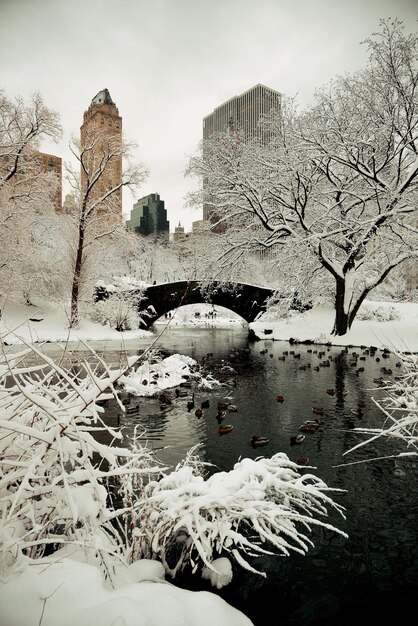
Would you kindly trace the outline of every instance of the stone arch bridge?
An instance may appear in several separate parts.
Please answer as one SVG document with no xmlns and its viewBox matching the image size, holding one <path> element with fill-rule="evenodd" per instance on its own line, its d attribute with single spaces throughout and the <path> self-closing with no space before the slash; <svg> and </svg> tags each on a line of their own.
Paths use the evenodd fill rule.
<svg viewBox="0 0 418 626">
<path fill-rule="evenodd" d="M 155 284 L 147 287 L 141 296 L 138 291 L 138 309 L 143 319 L 141 327 L 145 329 L 150 328 L 157 319 L 172 310 L 185 305 L 204 303 L 222 306 L 236 313 L 248 322 L 254 321 L 258 315 L 265 311 L 267 299 L 273 294 L 272 290 L 248 284 L 216 281 L 209 283 L 197 280 Z M 96 299 L 102 299 L 107 297 L 107 293 L 96 291 Z"/>
</svg>

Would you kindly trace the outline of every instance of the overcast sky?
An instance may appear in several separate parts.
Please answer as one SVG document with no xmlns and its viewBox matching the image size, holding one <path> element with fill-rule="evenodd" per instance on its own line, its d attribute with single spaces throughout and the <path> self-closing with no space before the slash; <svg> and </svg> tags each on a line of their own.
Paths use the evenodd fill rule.
<svg viewBox="0 0 418 626">
<path fill-rule="evenodd" d="M 10 98 L 20 94 L 26 98 L 36 90 L 41 93 L 47 105 L 60 113 L 65 137 L 60 144 L 41 146 L 45 150 L 69 159 L 68 142 L 72 133 L 78 136 L 83 114 L 98 91 L 107 87 L 123 119 L 124 135 L 138 144 L 137 157 L 150 168 L 150 176 L 138 193 L 137 198 L 157 191 L 165 202 L 172 231 L 179 221 L 189 230 L 193 221 L 201 218 L 201 211 L 184 208 L 184 195 L 197 184 L 183 175 L 189 156 L 195 152 L 202 135 L 202 119 L 218 105 L 259 83 L 288 95 L 296 95 L 302 108 L 312 100 L 314 90 L 338 74 L 354 71 L 365 65 L 366 51 L 359 43 L 379 28 L 379 19 L 386 17 L 400 17 L 408 31 L 418 31 L 418 8 L 415 0 L 0 0 L 0 84 Z M 135 199 L 128 195 L 124 197 L 124 213 L 128 216 Z"/>
</svg>

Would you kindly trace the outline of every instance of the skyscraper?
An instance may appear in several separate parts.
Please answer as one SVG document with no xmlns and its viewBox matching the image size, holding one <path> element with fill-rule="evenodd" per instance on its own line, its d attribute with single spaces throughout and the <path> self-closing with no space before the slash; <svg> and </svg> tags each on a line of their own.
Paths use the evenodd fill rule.
<svg viewBox="0 0 418 626">
<path fill-rule="evenodd" d="M 112 100 L 108 89 L 103 89 L 93 98 L 87 111 L 84 112 L 83 123 L 80 130 L 81 148 L 85 150 L 89 146 L 93 146 L 86 154 L 86 167 L 91 173 L 99 168 L 104 154 L 108 155 L 122 140 L 122 119 L 116 106 Z M 122 158 L 121 154 L 116 154 L 106 164 L 105 170 L 94 190 L 94 197 L 100 197 L 105 191 L 118 185 L 122 178 Z M 99 207 L 99 213 L 104 214 L 114 222 L 121 222 L 122 216 L 122 188 L 113 193 L 109 201 Z M 87 174 L 82 166 L 81 173 L 81 190 L 85 190 L 87 182 Z"/>
<path fill-rule="evenodd" d="M 280 93 L 261 84 L 257 84 L 242 94 L 234 97 L 215 108 L 213 112 L 203 118 L 203 140 L 210 139 L 215 133 L 229 132 L 239 133 L 240 139 L 245 141 L 260 135 L 260 128 L 259 124 L 263 116 L 276 112 L 280 112 L 281 104 L 281 97 Z M 210 206 L 203 204 L 203 219 L 213 223 L 217 222 L 218 217 Z M 225 229 L 225 224 L 221 227 L 216 227 L 212 230 L 219 232 Z M 263 133 L 262 140 L 268 140 L 268 136 Z"/>
<path fill-rule="evenodd" d="M 169 235 L 169 222 L 167 219 L 167 212 L 164 205 L 164 201 L 160 199 L 160 195 L 156 193 L 150 194 L 138 200 L 133 206 L 130 218 L 127 222 L 128 230 L 147 236 L 152 234 L 165 237 L 168 241 Z"/>
<path fill-rule="evenodd" d="M 257 135 L 259 123 L 263 115 L 267 115 L 272 112 L 279 112 L 281 103 L 281 93 L 260 84 L 257 85 L 238 96 L 235 96 L 226 102 L 215 108 L 213 112 L 203 118 L 203 139 L 209 139 L 215 132 L 236 131 L 241 133 L 246 140 Z"/>
</svg>

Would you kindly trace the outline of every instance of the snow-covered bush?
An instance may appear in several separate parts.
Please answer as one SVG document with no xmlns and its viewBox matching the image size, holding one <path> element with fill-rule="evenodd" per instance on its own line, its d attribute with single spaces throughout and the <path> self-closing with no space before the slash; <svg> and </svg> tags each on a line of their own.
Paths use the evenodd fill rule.
<svg viewBox="0 0 418 626">
<path fill-rule="evenodd" d="M 128 276 L 114 277 L 112 284 L 106 284 L 102 281 L 96 282 L 96 296 L 101 292 L 101 297 L 93 304 L 89 308 L 89 314 L 93 321 L 97 322 L 103 325 L 107 325 L 119 331 L 133 330 L 138 328 L 141 321 L 141 317 L 138 311 L 138 306 L 143 296 L 143 292 L 147 285 L 144 283 Z"/>
<path fill-rule="evenodd" d="M 194 572 L 202 564 L 215 573 L 212 563 L 217 557 L 228 555 L 244 568 L 257 573 L 245 557 L 278 552 L 287 556 L 293 551 L 305 554 L 314 543 L 307 535 L 313 526 L 321 526 L 345 536 L 344 533 L 322 519 L 327 516 L 327 507 L 333 508 L 343 516 L 343 508 L 330 498 L 326 484 L 312 474 L 301 476 L 296 465 L 282 452 L 270 458 L 244 459 L 236 463 L 232 471 L 215 473 L 205 481 L 203 474 L 204 464 L 191 454 L 173 472 L 147 484 L 142 496 L 137 502 L 134 534 L 132 542 L 132 559 L 145 558 L 161 559 L 168 573 L 173 576 L 189 565 Z"/>
<path fill-rule="evenodd" d="M 357 319 L 362 320 L 376 320 L 380 322 L 394 321 L 400 319 L 400 315 L 396 308 L 388 303 L 389 304 L 383 305 L 377 305 L 372 302 L 366 302 L 362 304 L 362 305 L 357 315 Z"/>
<path fill-rule="evenodd" d="M 137 309 L 137 302 L 131 294 L 124 292 L 117 292 L 112 294 L 105 300 L 98 301 L 91 307 L 90 314 L 92 320 L 103 325 L 107 325 L 119 331 L 133 330 L 139 328 L 140 318 Z"/>
<path fill-rule="evenodd" d="M 87 363 L 78 365 L 76 373 L 57 364 L 35 347 L 30 349 L 18 354 L 4 354 L 0 364 L 0 571 L 4 574 L 22 561 L 23 555 L 38 558 L 64 544 L 70 543 L 94 553 L 106 570 L 106 558 L 111 555 L 123 558 L 127 542 L 129 504 L 141 489 L 143 481 L 161 470 L 148 450 L 138 445 L 131 449 L 101 444 L 96 435 L 106 432 L 111 440 L 121 440 L 121 433 L 107 426 L 102 419 L 103 408 L 96 402 L 113 396 L 118 400 L 113 384 L 134 361 L 127 361 L 125 368 L 111 371 L 99 358 L 95 369 Z M 124 476 L 122 502 L 115 504 L 110 498 L 107 486 L 109 482 L 119 481 Z"/>
<path fill-rule="evenodd" d="M 370 435 L 367 440 L 363 441 L 344 453 L 346 455 L 359 448 L 367 445 L 379 438 L 385 438 L 404 442 L 407 451 L 394 455 L 418 457 L 418 355 L 400 355 L 404 373 L 395 381 L 381 390 L 384 396 L 381 400 L 372 399 L 382 411 L 385 418 L 381 428 L 377 429 L 355 428 L 356 432 Z"/>
</svg>

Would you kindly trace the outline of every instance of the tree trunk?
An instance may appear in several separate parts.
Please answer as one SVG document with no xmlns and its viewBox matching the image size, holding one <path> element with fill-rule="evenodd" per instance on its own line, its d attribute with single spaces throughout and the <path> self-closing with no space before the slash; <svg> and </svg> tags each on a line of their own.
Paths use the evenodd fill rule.
<svg viewBox="0 0 418 626">
<path fill-rule="evenodd" d="M 346 287 L 345 278 L 336 277 L 335 313 L 335 317 L 334 326 L 332 332 L 333 335 L 341 336 L 347 333 L 350 327 L 352 320 L 349 315 L 345 310 L 344 304 L 345 304 Z"/>
<path fill-rule="evenodd" d="M 73 278 L 72 284 L 71 299 L 70 328 L 74 327 L 78 324 L 79 318 L 79 301 L 80 281 L 83 257 L 84 239 L 84 221 L 82 220 L 79 225 L 79 234 Z"/>
</svg>

